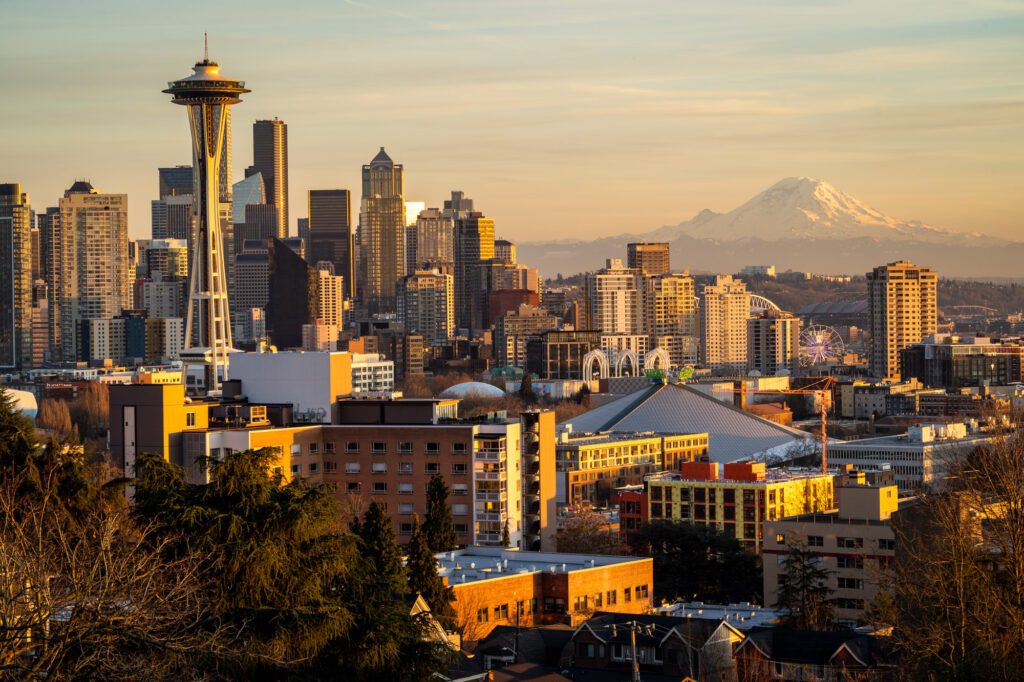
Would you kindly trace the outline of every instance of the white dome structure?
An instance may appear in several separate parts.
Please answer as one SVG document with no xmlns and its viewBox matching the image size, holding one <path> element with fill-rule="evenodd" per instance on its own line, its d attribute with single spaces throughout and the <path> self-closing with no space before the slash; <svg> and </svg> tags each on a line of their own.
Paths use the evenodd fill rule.
<svg viewBox="0 0 1024 682">
<path fill-rule="evenodd" d="M 440 393 L 440 397 L 447 398 L 468 398 L 473 397 L 478 398 L 497 399 L 505 397 L 505 392 L 501 389 L 493 385 L 482 382 L 472 381 L 454 385 L 446 389 Z"/>
<path fill-rule="evenodd" d="M 35 420 L 38 412 L 38 405 L 35 396 L 30 392 L 21 390 L 9 389 L 5 389 L 12 399 L 14 404 L 14 408 L 30 419 Z"/>
</svg>

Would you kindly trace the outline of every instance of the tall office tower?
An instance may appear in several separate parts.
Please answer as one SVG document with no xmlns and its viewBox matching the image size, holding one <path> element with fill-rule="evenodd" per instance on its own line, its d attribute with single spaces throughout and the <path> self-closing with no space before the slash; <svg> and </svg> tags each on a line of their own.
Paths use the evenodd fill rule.
<svg viewBox="0 0 1024 682">
<path fill-rule="evenodd" d="M 436 208 L 429 208 L 421 211 L 416 220 L 416 268 L 431 267 L 444 263 L 454 263 L 454 223 L 452 218 L 445 215 Z"/>
<path fill-rule="evenodd" d="M 643 311 L 637 271 L 623 267 L 621 259 L 608 259 L 606 268 L 587 275 L 586 282 L 586 291 L 587 321 L 589 329 L 608 334 L 621 334 L 634 335 L 642 333 Z"/>
<path fill-rule="evenodd" d="M 262 173 L 257 172 L 232 185 L 232 223 L 238 225 L 246 222 L 246 207 L 250 205 L 263 205 L 267 203 Z"/>
<path fill-rule="evenodd" d="M 33 226 L 30 233 L 31 265 L 31 278 L 33 282 L 41 278 L 42 274 L 41 265 L 41 232 L 37 226 Z"/>
<path fill-rule="evenodd" d="M 253 168 L 262 174 L 265 186 L 266 202 L 277 207 L 278 218 L 278 238 L 288 237 L 289 224 L 288 195 L 288 168 L 287 127 L 285 123 L 276 118 L 272 120 L 257 120 L 253 126 Z"/>
<path fill-rule="evenodd" d="M 310 190 L 308 194 L 308 239 L 309 261 L 313 263 L 328 261 L 334 265 L 334 274 L 343 278 L 344 298 L 352 298 L 354 291 L 355 278 L 353 252 L 353 234 L 351 220 L 351 194 L 349 190 L 341 189 L 326 189 L 322 190 Z"/>
<path fill-rule="evenodd" d="M 221 75 L 219 66 L 207 57 L 194 65 L 194 74 L 174 82 L 164 92 L 173 96 L 173 102 L 187 107 L 193 144 L 194 198 L 196 218 L 195 240 L 190 266 L 189 300 L 185 330 L 185 348 L 181 354 L 187 384 L 189 367 L 200 367 L 204 378 L 203 389 L 210 392 L 219 392 L 222 380 L 228 377 L 228 355 L 232 346 L 228 294 L 228 271 L 225 259 L 222 221 L 227 222 L 223 207 L 231 200 L 223 194 L 230 189 L 230 183 L 225 190 L 222 164 L 229 162 L 224 153 L 229 124 L 229 106 L 240 102 L 240 95 L 248 92 L 243 82 Z"/>
<path fill-rule="evenodd" d="M 937 330 L 937 274 L 926 267 L 919 267 L 907 261 L 898 261 L 884 266 L 879 266 L 866 275 L 868 284 L 871 343 L 869 363 L 872 374 L 881 378 L 898 378 L 900 374 L 899 351 L 920 341 Z"/>
<path fill-rule="evenodd" d="M 641 275 L 659 275 L 671 272 L 669 248 L 669 243 L 629 243 L 627 247 L 627 264 L 629 268 L 637 270 Z"/>
<path fill-rule="evenodd" d="M 60 329 L 61 350 L 64 361 L 77 358 L 79 349 L 79 328 L 82 320 L 114 318 L 132 306 L 134 273 L 129 265 L 128 216 L 128 203 L 126 194 L 102 194 L 86 181 L 76 181 L 59 201 L 61 234 L 59 265 L 61 272 L 59 281 Z"/>
<path fill-rule="evenodd" d="M 653 336 L 699 336 L 694 280 L 686 273 L 643 277 L 644 333 Z"/>
<path fill-rule="evenodd" d="M 235 253 L 241 253 L 241 244 L 249 240 L 266 240 L 276 237 L 279 233 L 279 227 L 278 223 L 279 213 L 276 207 L 270 204 L 250 204 L 245 206 L 245 218 L 243 222 L 234 226 Z"/>
<path fill-rule="evenodd" d="M 721 374 L 742 374 L 746 371 L 747 359 L 747 320 L 750 316 L 750 294 L 747 290 L 745 283 L 728 275 L 717 275 L 714 284 L 704 285 L 701 309 L 701 339 L 700 358 L 703 366 Z"/>
<path fill-rule="evenodd" d="M 318 272 L 295 251 L 279 239 L 272 239 L 269 251 L 269 293 L 266 308 L 266 331 L 272 343 L 281 349 L 302 347 L 302 325 L 314 324 L 319 312 Z"/>
<path fill-rule="evenodd" d="M 515 243 L 504 239 L 497 239 L 495 242 L 495 259 L 503 263 L 511 265 L 517 264 L 517 249 Z"/>
<path fill-rule="evenodd" d="M 395 164 L 382 147 L 368 165 L 362 166 L 362 197 L 359 228 L 359 274 L 356 287 L 363 311 L 368 315 L 395 312 L 397 308 L 396 293 L 397 282 L 405 275 L 405 235 L 404 172 L 402 164 Z"/>
<path fill-rule="evenodd" d="M 31 333 L 32 355 L 32 367 L 42 367 L 48 359 L 50 346 L 49 339 L 48 286 L 41 278 L 33 283 L 32 306 L 32 329 Z"/>
<path fill-rule="evenodd" d="M 453 191 L 451 193 L 451 199 L 445 200 L 443 206 L 443 214 L 453 220 L 462 217 L 466 216 L 474 211 L 473 204 L 473 200 L 466 197 L 463 191 Z"/>
<path fill-rule="evenodd" d="M 772 376 L 784 373 L 793 373 L 798 369 L 799 355 L 799 340 L 801 328 L 801 319 L 788 313 L 777 311 L 767 311 L 761 315 L 747 320 L 748 335 L 747 368 L 750 372 L 757 372 L 764 376 Z"/>
<path fill-rule="evenodd" d="M 41 277 L 47 287 L 47 332 L 48 336 L 46 356 L 48 360 L 59 358 L 60 338 L 59 310 L 60 252 L 61 241 L 60 232 L 60 209 L 56 207 L 48 207 L 45 212 L 37 215 L 37 225 L 40 231 L 40 259 Z"/>
<path fill-rule="evenodd" d="M 322 261 L 316 264 L 318 309 L 316 319 L 322 319 L 325 324 L 334 326 L 342 330 L 346 323 L 346 298 L 344 294 L 344 277 L 340 275 L 335 275 L 332 262 Z"/>
<path fill-rule="evenodd" d="M 194 190 L 194 177 L 192 165 L 179 165 L 178 166 L 158 168 L 159 183 L 157 196 L 161 198 L 169 196 L 192 195 Z"/>
<path fill-rule="evenodd" d="M 190 194 L 168 195 L 160 200 L 152 200 L 151 205 L 151 216 L 152 222 L 151 235 L 153 239 L 178 239 L 191 240 L 194 226 L 194 211 L 193 196 Z"/>
<path fill-rule="evenodd" d="M 432 346 L 445 345 L 454 333 L 454 286 L 452 276 L 429 270 L 419 270 L 400 280 L 398 303 L 398 319 L 403 322 L 406 332 L 421 335 L 426 343 Z"/>
<path fill-rule="evenodd" d="M 32 211 L 27 193 L 23 193 L 19 183 L 1 183 L 0 188 L 0 369 L 28 369 L 32 367 L 32 306 L 33 288 L 32 267 Z"/>
<path fill-rule="evenodd" d="M 478 212 L 470 212 L 454 220 L 455 290 L 456 326 L 467 329 L 471 337 L 488 327 L 486 323 L 486 302 L 487 292 L 483 285 L 481 267 L 484 263 L 494 258 L 494 221 Z"/>
</svg>

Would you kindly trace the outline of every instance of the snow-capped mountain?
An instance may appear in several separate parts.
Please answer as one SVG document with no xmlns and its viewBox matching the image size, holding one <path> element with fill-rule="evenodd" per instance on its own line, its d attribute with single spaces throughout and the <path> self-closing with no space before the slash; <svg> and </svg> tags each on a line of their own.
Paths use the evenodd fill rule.
<svg viewBox="0 0 1024 682">
<path fill-rule="evenodd" d="M 770 241 L 793 238 L 816 239 L 847 239 L 856 238 L 918 240 L 934 242 L 947 242 L 962 236 L 915 221 L 902 221 L 885 215 L 823 181 L 804 177 L 783 179 L 732 211 L 720 215 L 706 209 L 689 221 L 676 226 L 674 237 L 684 234 L 694 238 L 721 241 L 732 241 L 749 238 Z"/>
<path fill-rule="evenodd" d="M 1024 245 L 973 233 L 951 232 L 919 222 L 892 218 L 825 182 L 807 177 L 784 178 L 732 211 L 721 214 L 706 208 L 688 221 L 640 234 L 629 234 L 589 241 L 567 240 L 519 245 L 520 260 L 540 269 L 543 275 L 572 274 L 601 267 L 607 258 L 625 258 L 625 244 L 634 241 L 668 241 L 671 245 L 673 268 L 709 271 L 735 271 L 748 264 L 773 264 L 782 269 L 809 270 L 817 272 L 853 274 L 901 257 L 928 265 L 948 276 L 1020 277 Z"/>
</svg>

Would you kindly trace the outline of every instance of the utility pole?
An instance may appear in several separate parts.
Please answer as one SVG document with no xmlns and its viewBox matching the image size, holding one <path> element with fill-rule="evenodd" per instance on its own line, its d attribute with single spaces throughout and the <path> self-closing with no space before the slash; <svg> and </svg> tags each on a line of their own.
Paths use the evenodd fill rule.
<svg viewBox="0 0 1024 682">
<path fill-rule="evenodd" d="M 640 682 L 640 678 L 639 663 L 637 659 L 636 632 L 637 624 L 635 620 L 631 622 L 631 649 L 632 671 L 632 682 Z"/>
</svg>

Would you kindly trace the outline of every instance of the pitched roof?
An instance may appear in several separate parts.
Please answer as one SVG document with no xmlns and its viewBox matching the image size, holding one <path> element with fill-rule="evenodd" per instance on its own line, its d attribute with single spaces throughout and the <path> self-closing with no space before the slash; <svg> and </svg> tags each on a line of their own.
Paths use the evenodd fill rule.
<svg viewBox="0 0 1024 682">
<path fill-rule="evenodd" d="M 866 666 L 875 665 L 879 663 L 877 654 L 881 653 L 873 638 L 848 632 L 825 632 L 809 631 L 786 628 L 767 628 L 751 630 L 741 646 L 755 646 L 773 661 L 827 665 L 831 663 L 841 648 L 845 646 L 849 652 Z"/>
<path fill-rule="evenodd" d="M 682 384 L 661 384 L 651 386 L 589 411 L 562 424 L 571 426 L 573 433 L 609 431 L 618 432 L 709 433 L 709 458 L 714 462 L 730 462 L 808 438 L 810 434 L 759 418 Z"/>
<path fill-rule="evenodd" d="M 385 163 L 389 164 L 393 163 L 393 162 L 389 155 L 385 151 L 384 147 L 381 147 L 380 150 L 375 157 L 371 160 L 371 164 L 380 163 Z"/>
</svg>

